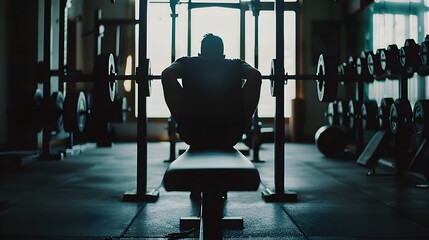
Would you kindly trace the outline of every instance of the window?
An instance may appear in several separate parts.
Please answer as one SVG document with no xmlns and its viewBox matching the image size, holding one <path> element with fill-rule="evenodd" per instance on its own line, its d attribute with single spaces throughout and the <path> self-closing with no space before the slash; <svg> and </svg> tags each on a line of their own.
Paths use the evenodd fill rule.
<svg viewBox="0 0 429 240">
<path fill-rule="evenodd" d="M 384 0 L 374 5 L 374 14 L 372 15 L 373 49 L 385 48 L 391 44 L 396 44 L 398 48 L 402 47 L 406 39 L 412 38 L 417 42 L 422 42 L 423 29 L 428 29 L 427 10 L 424 14 L 426 15 L 424 23 L 419 22 L 419 14 L 423 14 L 420 10 L 424 8 L 422 0 Z M 379 103 L 382 98 L 386 97 L 399 98 L 399 80 L 387 80 L 383 82 L 376 81 L 369 85 L 369 97 L 376 99 Z M 419 99 L 425 97 L 419 89 L 426 86 L 426 98 L 428 95 L 428 81 L 426 77 L 426 85 L 423 80 L 419 82 L 419 76 L 415 73 L 412 78 L 408 80 L 408 89 L 409 99 L 412 105 Z M 429 1 L 425 0 L 425 5 Z"/>
<path fill-rule="evenodd" d="M 200 45 L 203 35 L 210 32 L 221 37 L 225 45 L 225 54 L 228 59 L 240 58 L 240 10 L 231 8 L 209 7 L 205 8 L 191 8 L 190 37 L 190 55 L 195 56 L 200 50 Z M 170 65 L 171 61 L 171 22 L 169 1 L 148 2 L 148 57 L 151 61 L 152 74 L 159 75 L 163 69 Z M 274 11 L 261 11 L 259 19 L 259 69 L 264 76 L 270 74 L 271 61 L 275 56 L 275 24 Z M 294 11 L 285 11 L 285 69 L 288 74 L 295 74 L 296 64 L 296 15 Z M 176 19 L 176 58 L 186 56 L 188 51 L 188 5 L 186 0 L 175 7 L 178 15 Z M 164 99 L 161 82 L 155 79 L 152 83 L 152 95 L 147 100 L 148 117 L 169 117 L 170 115 Z M 246 54 L 245 59 L 249 64 L 254 65 L 254 20 L 251 11 L 246 11 L 245 30 L 245 46 Z M 275 108 L 274 99 L 270 94 L 269 81 L 263 80 L 259 110 L 260 117 L 273 117 Z M 291 117 L 291 99 L 295 98 L 295 81 L 289 81 L 285 88 L 285 117 Z M 191 2 L 200 3 L 239 3 L 239 0 L 230 1 L 226 0 L 195 0 Z M 136 1 L 136 17 L 138 17 L 138 1 Z M 138 36 L 138 26 L 136 32 L 136 40 Z M 288 0 L 287 2 L 296 2 L 296 0 Z M 270 2 L 274 0 L 264 0 Z"/>
<path fill-rule="evenodd" d="M 263 75 L 270 75 L 271 60 L 275 58 L 275 13 L 272 11 L 261 11 L 259 18 L 259 69 Z M 285 11 L 284 17 L 285 21 L 285 71 L 289 74 L 296 74 L 296 21 L 295 11 Z M 275 98 L 272 97 L 270 91 L 270 85 L 269 81 L 263 81 L 258 111 L 260 117 L 273 117 L 275 112 Z M 254 66 L 255 62 L 254 61 L 254 25 L 255 23 L 254 18 L 251 12 L 246 12 L 246 61 L 250 64 Z M 291 100 L 295 98 L 295 80 L 290 80 L 285 87 L 285 117 L 291 117 Z"/>
</svg>

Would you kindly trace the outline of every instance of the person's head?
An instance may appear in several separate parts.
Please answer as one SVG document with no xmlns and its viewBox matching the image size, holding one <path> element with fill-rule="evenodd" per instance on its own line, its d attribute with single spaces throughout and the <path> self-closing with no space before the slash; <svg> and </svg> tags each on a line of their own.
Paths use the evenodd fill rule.
<svg viewBox="0 0 429 240">
<path fill-rule="evenodd" d="M 207 33 L 209 34 L 205 34 L 201 42 L 201 53 L 198 54 L 198 56 L 206 58 L 215 59 L 221 59 L 225 58 L 224 51 L 224 47 L 222 39 L 218 36 L 211 34 L 213 33 Z"/>
</svg>

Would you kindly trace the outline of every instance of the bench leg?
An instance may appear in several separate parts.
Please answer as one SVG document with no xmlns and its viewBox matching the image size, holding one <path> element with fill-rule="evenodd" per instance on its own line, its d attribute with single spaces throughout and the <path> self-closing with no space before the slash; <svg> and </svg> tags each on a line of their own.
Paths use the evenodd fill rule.
<svg viewBox="0 0 429 240">
<path fill-rule="evenodd" d="M 206 191 L 208 192 L 203 192 L 202 197 L 202 203 L 200 229 L 200 239 L 222 239 L 222 227 L 223 209 L 223 205 L 222 198 L 220 192 L 212 191 Z"/>
<path fill-rule="evenodd" d="M 215 240 L 222 239 L 222 229 L 243 229 L 243 219 L 240 217 L 223 217 L 223 204 L 222 193 L 214 191 L 208 192 L 203 192 L 202 200 L 201 211 L 200 217 L 182 217 L 180 220 L 180 228 L 183 229 L 200 228 L 200 239 Z"/>
</svg>

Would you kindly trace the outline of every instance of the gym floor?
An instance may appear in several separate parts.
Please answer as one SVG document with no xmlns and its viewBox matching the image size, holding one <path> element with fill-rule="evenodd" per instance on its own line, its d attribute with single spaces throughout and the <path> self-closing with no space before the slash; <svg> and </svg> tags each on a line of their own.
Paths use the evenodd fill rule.
<svg viewBox="0 0 429 240">
<path fill-rule="evenodd" d="M 0 199 L 2 203 L 0 211 L 0 239 L 46 239 L 50 240 L 93 239 L 163 239 L 167 234 L 179 232 L 179 217 L 184 216 L 193 216 L 199 212 L 199 203 L 190 200 L 188 192 L 167 192 L 160 186 L 163 174 L 168 164 L 163 161 L 168 158 L 169 143 L 149 143 L 148 182 L 149 189 L 160 188 L 160 197 L 156 203 L 130 203 L 121 201 L 123 192 L 135 188 L 136 182 L 136 143 L 117 144 L 112 148 L 100 148 L 56 162 L 26 161 L 18 171 L 1 174 Z M 329 159 L 320 154 L 314 145 L 306 144 L 286 144 L 286 187 L 298 193 L 298 203 L 266 203 L 262 200 L 260 192 L 229 192 L 225 210 L 225 216 L 243 216 L 245 229 L 224 231 L 225 238 L 244 239 L 424 239 L 429 239 L 429 188 L 416 188 L 416 183 L 406 178 L 389 176 L 369 177 L 365 176 L 367 170 L 356 165 L 355 161 Z M 256 164 L 260 172 L 262 181 L 266 186 L 273 187 L 273 144 L 263 144 L 261 152 L 261 159 L 267 162 Z M 189 238 L 197 238 L 197 232 L 189 234 Z"/>
</svg>

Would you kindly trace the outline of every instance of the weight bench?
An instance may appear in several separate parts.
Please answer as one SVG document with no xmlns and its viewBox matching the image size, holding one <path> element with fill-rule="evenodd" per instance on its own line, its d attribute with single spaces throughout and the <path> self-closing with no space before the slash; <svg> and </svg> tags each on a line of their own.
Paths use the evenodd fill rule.
<svg viewBox="0 0 429 240">
<path fill-rule="evenodd" d="M 190 148 L 170 164 L 164 175 L 163 184 L 167 191 L 197 191 L 202 192 L 201 208 L 200 217 L 189 217 L 180 219 L 180 225 L 181 229 L 190 228 L 200 228 L 200 239 L 222 239 L 222 228 L 232 227 L 243 229 L 243 218 L 239 218 L 223 217 L 223 201 L 222 196 L 228 191 L 255 191 L 258 189 L 260 182 L 259 172 L 249 160 L 237 150 L 233 148 L 226 150 L 194 150 Z"/>
</svg>

